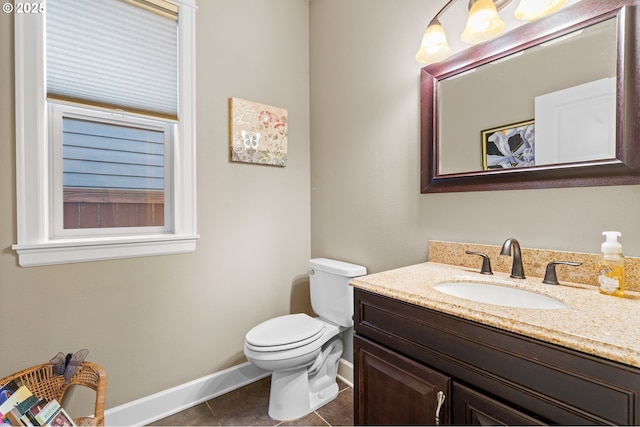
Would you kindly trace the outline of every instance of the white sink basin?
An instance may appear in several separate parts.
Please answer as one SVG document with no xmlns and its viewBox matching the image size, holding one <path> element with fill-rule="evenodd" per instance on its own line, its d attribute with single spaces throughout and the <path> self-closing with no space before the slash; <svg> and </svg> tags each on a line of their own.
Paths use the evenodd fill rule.
<svg viewBox="0 0 640 427">
<path fill-rule="evenodd" d="M 445 282 L 434 285 L 434 289 L 441 292 L 464 299 L 496 305 L 512 307 L 542 309 L 552 309 L 567 308 L 564 303 L 556 299 L 540 294 L 520 289 L 484 283 L 456 281 Z"/>
</svg>

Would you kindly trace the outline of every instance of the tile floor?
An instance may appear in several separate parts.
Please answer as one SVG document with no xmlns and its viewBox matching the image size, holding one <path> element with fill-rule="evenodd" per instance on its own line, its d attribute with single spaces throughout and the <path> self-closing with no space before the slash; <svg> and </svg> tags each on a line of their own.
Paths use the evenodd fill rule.
<svg viewBox="0 0 640 427">
<path fill-rule="evenodd" d="M 150 424 L 152 426 L 353 426 L 353 389 L 346 384 L 338 380 L 340 391 L 336 399 L 308 415 L 297 420 L 282 422 L 271 418 L 268 414 L 268 404 L 270 384 L 270 377 L 263 379 L 176 414 Z"/>
</svg>

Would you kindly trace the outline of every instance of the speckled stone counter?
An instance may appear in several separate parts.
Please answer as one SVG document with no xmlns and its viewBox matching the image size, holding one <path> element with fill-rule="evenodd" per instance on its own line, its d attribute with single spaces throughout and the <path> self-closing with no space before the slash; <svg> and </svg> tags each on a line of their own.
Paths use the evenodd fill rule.
<svg viewBox="0 0 640 427">
<path fill-rule="evenodd" d="M 559 280 L 598 286 L 597 277 L 600 254 L 548 250 L 522 247 L 522 259 L 526 274 L 537 277 L 544 277 L 546 266 L 550 261 L 567 261 L 582 262 L 581 266 L 577 267 L 561 265 L 556 266 Z M 478 256 L 464 254 L 466 250 L 486 253 L 490 258 L 494 271 L 510 272 L 512 260 L 511 256 L 499 256 L 501 246 L 470 243 L 451 242 L 433 240 L 429 242 L 429 261 L 446 264 L 480 268 L 482 262 Z M 627 290 L 640 291 L 640 258 L 625 256 L 625 281 Z"/>
<path fill-rule="evenodd" d="M 595 286 L 566 282 L 559 278 L 562 284 L 557 286 L 543 284 L 541 278 L 511 279 L 508 273 L 497 272 L 492 276 L 481 275 L 475 268 L 429 262 L 351 279 L 352 286 L 399 300 L 519 334 L 630 365 L 640 368 L 640 292 L 628 292 L 627 298 L 619 298 L 600 294 Z M 568 307 L 560 309 L 531 309 L 506 307 L 472 301 L 448 295 L 433 289 L 434 284 L 451 280 L 456 281 L 469 280 L 519 288 L 549 296 L 564 302 Z"/>
</svg>

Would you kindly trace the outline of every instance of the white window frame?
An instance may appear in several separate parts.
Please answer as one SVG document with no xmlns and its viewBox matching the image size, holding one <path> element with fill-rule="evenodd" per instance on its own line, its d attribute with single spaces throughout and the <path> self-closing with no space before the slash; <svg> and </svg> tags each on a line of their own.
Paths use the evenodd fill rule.
<svg viewBox="0 0 640 427">
<path fill-rule="evenodd" d="M 45 45 L 45 14 L 15 14 L 15 86 L 16 146 L 17 242 L 12 248 L 17 252 L 19 265 L 23 267 L 194 252 L 198 237 L 196 211 L 195 75 L 195 0 L 171 0 L 180 7 L 178 43 L 179 56 L 178 65 L 180 103 L 178 113 L 179 120 L 174 135 L 173 168 L 173 231 L 141 234 L 77 236 L 60 238 L 54 235 L 51 211 L 52 207 L 51 186 L 52 181 L 51 150 L 49 135 L 49 115 L 46 98 Z"/>
</svg>

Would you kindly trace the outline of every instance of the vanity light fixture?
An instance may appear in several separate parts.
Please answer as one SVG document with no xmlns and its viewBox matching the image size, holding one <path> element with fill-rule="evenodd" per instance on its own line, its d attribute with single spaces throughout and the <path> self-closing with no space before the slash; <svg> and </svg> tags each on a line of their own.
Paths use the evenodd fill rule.
<svg viewBox="0 0 640 427">
<path fill-rule="evenodd" d="M 469 12 L 466 26 L 461 36 L 461 40 L 466 43 L 475 44 L 489 40 L 504 32 L 505 24 L 497 13 L 512 0 L 469 0 Z M 447 42 L 446 35 L 439 19 L 455 0 L 449 0 L 430 22 L 423 36 L 421 45 L 416 55 L 416 60 L 426 65 L 442 61 L 450 56 L 452 51 Z M 514 14 L 517 19 L 530 21 L 535 20 L 555 12 L 565 4 L 568 0 L 521 0 Z"/>
</svg>

